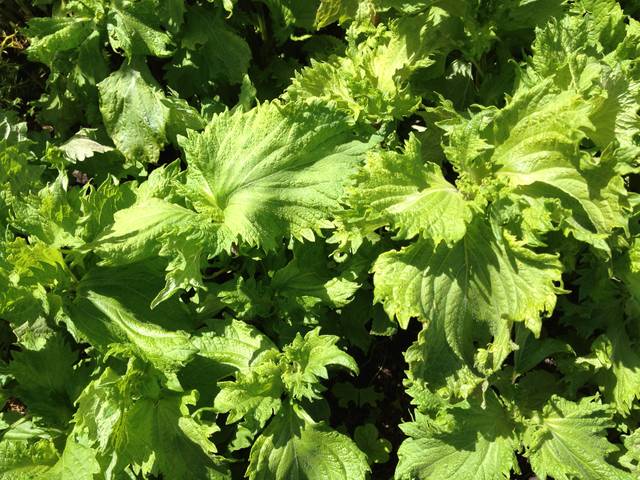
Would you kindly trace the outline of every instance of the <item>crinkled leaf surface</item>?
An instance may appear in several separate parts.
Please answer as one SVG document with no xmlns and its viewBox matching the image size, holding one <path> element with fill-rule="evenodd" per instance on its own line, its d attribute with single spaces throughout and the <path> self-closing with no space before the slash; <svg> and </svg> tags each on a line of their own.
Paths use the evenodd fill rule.
<svg viewBox="0 0 640 480">
<path fill-rule="evenodd" d="M 539 329 L 540 315 L 553 310 L 561 270 L 557 259 L 549 255 L 535 253 L 519 245 L 507 236 L 497 236 L 488 225 L 477 221 L 470 225 L 464 238 L 451 247 L 441 244 L 437 246 L 428 241 L 420 241 L 399 251 L 388 252 L 380 256 L 374 266 L 377 299 L 382 302 L 390 315 L 396 316 L 400 324 L 405 327 L 412 316 L 431 323 L 446 334 L 449 344 L 460 354 L 467 349 L 472 338 L 479 338 L 490 333 L 496 334 L 508 322 L 524 322 L 535 331 Z"/>
<path fill-rule="evenodd" d="M 606 429 L 612 425 L 610 409 L 597 400 L 586 398 L 577 403 L 571 402 L 561 398 L 553 397 L 544 409 L 537 423 L 532 423 L 524 434 L 523 441 L 526 448 L 526 453 L 536 474 L 544 480 L 550 475 L 559 480 L 571 480 L 575 478 L 594 479 L 632 479 L 631 475 L 613 466 L 606 461 L 606 457 L 618 449 L 606 439 Z"/>
<path fill-rule="evenodd" d="M 624 190 L 620 178 L 614 174 L 613 165 L 604 157 L 599 164 L 582 166 L 580 162 L 586 162 L 578 149 L 580 141 L 591 126 L 588 117 L 588 105 L 577 95 L 565 92 L 555 96 L 544 95 L 545 86 L 541 85 L 514 98 L 512 103 L 494 119 L 494 131 L 496 147 L 492 159 L 499 165 L 496 176 L 507 178 L 510 184 L 525 196 L 538 197 L 546 196 L 559 198 L 562 205 L 572 212 L 567 220 L 568 226 L 580 239 L 591 240 L 596 246 L 602 246 L 601 238 L 611 233 L 614 228 L 624 228 Z"/>
<path fill-rule="evenodd" d="M 354 359 L 335 345 L 339 337 L 328 335 L 320 335 L 318 327 L 308 333 L 303 337 L 298 333 L 293 341 L 283 349 L 284 357 L 281 361 L 283 365 L 282 380 L 294 398 L 306 397 L 310 399 L 319 398 L 317 386 L 320 380 L 328 378 L 327 366 L 338 365 L 357 373 L 359 369 Z"/>
<path fill-rule="evenodd" d="M 430 239 L 437 245 L 441 240 L 449 244 L 455 243 L 464 236 L 467 224 L 471 221 L 472 211 L 460 192 L 444 178 L 440 165 L 430 162 L 424 163 L 422 159 L 422 148 L 416 137 L 412 137 L 405 147 L 405 151 L 401 154 L 389 152 L 373 152 L 368 155 L 365 167 L 358 175 L 356 184 L 350 192 L 349 201 L 357 208 L 363 208 L 366 221 L 374 226 L 389 224 L 398 231 L 398 238 L 411 238 L 417 235 Z"/>
<path fill-rule="evenodd" d="M 157 374 L 149 369 L 143 369 L 131 362 L 124 377 L 108 369 L 85 390 L 79 400 L 79 409 L 75 416 L 76 430 L 95 439 L 95 446 L 105 465 L 119 466 L 134 465 L 146 474 L 159 473 L 176 478 L 195 473 L 199 478 L 216 479 L 229 478 L 224 466 L 212 454 L 217 450 L 207 437 L 217 429 L 198 422 L 189 414 L 189 406 L 195 404 L 196 394 L 174 392 L 158 389 Z"/>
<path fill-rule="evenodd" d="M 396 473 L 397 479 L 415 479 L 448 478 L 455 480 L 473 478 L 485 480 L 500 480 L 510 478 L 510 473 L 517 465 L 514 450 L 517 444 L 514 432 L 514 426 L 495 396 L 490 394 L 485 406 L 481 407 L 478 403 L 454 408 L 448 414 L 452 416 L 450 425 L 441 425 L 423 415 L 419 415 L 414 422 L 401 425 L 403 430 L 410 438 L 402 444 L 398 453 L 399 461 Z"/>
<path fill-rule="evenodd" d="M 274 102 L 263 104 L 246 113 L 239 111 L 217 115 L 202 133 L 191 133 L 181 141 L 188 164 L 185 195 L 197 211 L 207 215 L 211 221 L 220 224 L 220 235 L 233 242 L 238 237 L 248 243 L 270 249 L 284 236 L 292 235 L 297 238 L 313 239 L 316 232 L 331 225 L 332 212 L 337 211 L 347 178 L 354 171 L 369 145 L 358 140 L 349 127 L 344 116 L 318 104 L 309 107 L 302 104 L 282 104 Z M 256 142 L 255 132 L 264 132 Z"/>
<path fill-rule="evenodd" d="M 0 9 L 0 440 L 0 479 L 230 479 L 244 474 L 250 479 L 359 480 L 365 478 L 495 480 L 534 475 L 538 480 L 625 480 L 637 477 L 640 316 L 640 68 L 640 6 L 628 0 L 417 0 L 201 0 L 41 0 Z"/>
<path fill-rule="evenodd" d="M 36 441 L 32 443 L 25 440 L 2 440 L 0 443 L 0 479 L 5 480 L 24 480 L 36 478 L 40 475 L 46 474 L 51 466 L 57 462 L 57 454 L 54 446 L 51 441 L 45 440 Z"/>
<path fill-rule="evenodd" d="M 256 440 L 252 447 L 247 475 L 251 480 L 264 479 L 274 479 L 278 480 L 293 479 L 319 480 L 329 478 L 340 480 L 364 480 L 369 470 L 365 456 L 348 437 L 320 423 L 314 422 L 305 412 L 288 405 L 278 416 L 273 419 L 263 433 Z"/>
</svg>

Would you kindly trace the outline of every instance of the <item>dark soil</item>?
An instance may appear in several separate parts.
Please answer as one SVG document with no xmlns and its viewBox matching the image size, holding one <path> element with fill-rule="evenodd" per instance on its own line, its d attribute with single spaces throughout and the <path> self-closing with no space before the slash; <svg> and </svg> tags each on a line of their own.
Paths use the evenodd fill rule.
<svg viewBox="0 0 640 480">
<path fill-rule="evenodd" d="M 346 373 L 334 375 L 328 385 L 330 391 L 333 384 L 344 382 L 352 382 L 358 389 L 371 387 L 383 397 L 374 408 L 369 405 L 360 407 L 351 405 L 347 408 L 341 408 L 332 392 L 327 395 L 331 405 L 331 424 L 337 427 L 343 426 L 351 435 L 356 427 L 372 422 L 377 427 L 380 437 L 392 442 L 392 450 L 389 461 L 383 464 L 373 464 L 371 479 L 376 480 L 387 480 L 392 478 L 397 462 L 397 449 L 405 437 L 399 427 L 400 424 L 411 420 L 410 413 L 411 409 L 410 398 L 405 392 L 402 382 L 405 377 L 406 364 L 402 353 L 414 342 L 420 329 L 419 322 L 413 322 L 406 331 L 401 330 L 392 337 L 380 337 L 374 341 L 368 354 L 364 355 L 352 352 L 360 367 L 360 374 L 355 380 Z"/>
<path fill-rule="evenodd" d="M 27 410 L 26 406 L 18 399 L 12 397 L 7 400 L 4 406 L 3 411 L 15 413 L 22 415 L 26 414 Z"/>
</svg>

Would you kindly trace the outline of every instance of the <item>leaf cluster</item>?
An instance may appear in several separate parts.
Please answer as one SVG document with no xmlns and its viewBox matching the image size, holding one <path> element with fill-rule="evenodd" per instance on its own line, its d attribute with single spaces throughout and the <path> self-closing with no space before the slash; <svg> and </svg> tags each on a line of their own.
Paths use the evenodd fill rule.
<svg viewBox="0 0 640 480">
<path fill-rule="evenodd" d="M 0 218 L 0 479 L 256 479 L 360 480 L 365 478 L 491 480 L 535 476 L 542 480 L 640 479 L 640 196 L 640 25 L 634 3 L 611 0 L 209 0 L 42 0 L 23 10 L 26 62 L 0 81 Z M 16 87 L 24 72 L 44 71 L 44 83 L 22 100 Z"/>
</svg>

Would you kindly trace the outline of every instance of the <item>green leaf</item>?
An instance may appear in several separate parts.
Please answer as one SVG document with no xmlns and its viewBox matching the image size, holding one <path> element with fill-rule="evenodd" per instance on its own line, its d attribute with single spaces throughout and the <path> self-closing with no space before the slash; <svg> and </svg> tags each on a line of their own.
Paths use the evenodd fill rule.
<svg viewBox="0 0 640 480">
<path fill-rule="evenodd" d="M 56 181 L 40 190 L 37 194 L 26 195 L 21 199 L 16 201 L 16 214 L 12 222 L 17 229 L 29 233 L 30 241 L 39 240 L 53 247 L 77 247 L 83 243 L 79 226 L 80 215 L 80 204 L 82 191 L 77 189 L 66 189 L 60 176 Z"/>
<path fill-rule="evenodd" d="M 341 23 L 354 17 L 358 9 L 358 0 L 321 0 L 316 15 L 315 24 L 316 28 L 321 29 L 332 23 L 337 21 Z"/>
<path fill-rule="evenodd" d="M 640 429 L 637 429 L 630 434 L 623 436 L 624 440 L 624 444 L 626 451 L 624 455 L 619 459 L 621 465 L 630 470 L 637 476 L 640 472 Z"/>
<path fill-rule="evenodd" d="M 514 368 L 517 373 L 521 374 L 535 367 L 546 358 L 551 357 L 555 354 L 566 352 L 572 352 L 571 346 L 559 339 L 553 338 L 536 339 L 530 331 L 524 328 L 517 326 L 515 339 L 518 347 L 514 354 Z"/>
<path fill-rule="evenodd" d="M 100 95 L 100 109 L 105 126 L 115 145 L 132 164 L 139 165 L 157 162 L 160 152 L 166 143 L 177 135 L 185 132 L 187 128 L 199 129 L 203 126 L 197 113 L 178 99 L 166 97 L 144 63 L 138 62 L 132 65 L 124 63 L 121 68 L 99 83 L 98 88 Z"/>
<path fill-rule="evenodd" d="M 11 111 L 0 109 L 0 141 L 4 148 L 11 146 L 28 147 L 31 143 L 27 135 L 28 126 L 26 122 L 20 121 L 15 113 Z"/>
<path fill-rule="evenodd" d="M 217 334 L 207 335 L 213 332 L 206 332 L 201 336 L 192 336 L 192 343 L 198 351 L 191 361 L 178 372 L 178 379 L 181 386 L 186 390 L 197 390 L 199 394 L 198 407 L 210 407 L 215 397 L 220 391 L 217 382 L 230 376 L 242 367 L 236 365 L 250 361 L 255 352 L 256 359 L 261 357 L 260 352 L 253 350 L 254 346 L 259 349 L 259 345 L 253 345 L 255 339 L 249 338 L 235 337 L 234 326 L 222 325 L 220 338 Z M 229 330 L 229 342 L 225 341 L 225 330 Z"/>
<path fill-rule="evenodd" d="M 50 423 L 62 426 L 68 422 L 73 412 L 73 404 L 76 398 L 88 380 L 88 372 L 86 368 L 74 366 L 78 361 L 78 355 L 59 334 L 49 338 L 41 350 L 31 350 L 25 349 L 13 354 L 13 359 L 6 370 L 19 384 L 11 392 L 24 403 L 32 414 L 45 417 Z"/>
<path fill-rule="evenodd" d="M 342 273 L 338 275 L 330 267 L 330 261 L 327 257 L 326 251 L 321 245 L 303 244 L 294 249 L 294 258 L 284 267 L 275 271 L 271 279 L 270 288 L 274 290 L 275 300 L 278 309 L 290 313 L 297 308 L 304 310 L 308 316 L 315 303 L 320 303 L 334 307 L 343 307 L 351 301 L 360 284 L 356 282 L 356 272 L 348 268 Z"/>
<path fill-rule="evenodd" d="M 468 354 L 471 342 L 475 339 L 487 341 L 487 334 L 497 335 L 512 322 L 522 322 L 535 332 L 540 332 L 540 315 L 553 312 L 561 271 L 559 261 L 552 255 L 534 253 L 506 235 L 499 235 L 489 226 L 478 220 L 470 225 L 464 238 L 451 247 L 441 244 L 437 246 L 427 241 L 419 241 L 399 251 L 390 251 L 380 256 L 374 265 L 376 300 L 382 303 L 390 316 L 395 316 L 404 329 L 411 318 L 416 317 L 445 333 L 449 345 L 460 355 Z"/>
<path fill-rule="evenodd" d="M 602 249 L 609 250 L 603 240 L 616 228 L 625 228 L 624 214 L 625 192 L 621 178 L 615 174 L 612 162 L 604 158 L 587 165 L 589 161 L 579 149 L 579 143 L 586 135 L 591 126 L 588 116 L 590 106 L 574 93 L 564 92 L 557 95 L 548 95 L 549 83 L 543 83 L 538 86 L 515 96 L 509 105 L 496 116 L 492 124 L 493 130 L 490 143 L 496 145 L 492 158 L 498 167 L 496 174 L 498 178 L 504 178 L 517 193 L 531 198 L 554 197 L 559 199 L 562 206 L 572 213 L 566 220 L 568 228 L 578 239 L 587 241 Z"/>
<path fill-rule="evenodd" d="M 91 438 L 95 449 L 101 455 L 115 447 L 114 436 L 114 430 L 123 427 L 120 423 L 123 409 L 127 400 L 123 395 L 126 386 L 130 380 L 130 369 L 123 377 L 110 368 L 106 368 L 96 379 L 89 383 L 77 400 L 77 410 L 74 416 L 75 426 L 74 430 L 80 434 Z"/>
<path fill-rule="evenodd" d="M 367 424 L 363 426 L 356 427 L 354 434 L 354 440 L 358 446 L 367 456 L 370 464 L 379 463 L 385 463 L 389 461 L 389 455 L 392 450 L 391 442 L 383 438 L 379 438 L 377 428 L 372 424 Z"/>
<path fill-rule="evenodd" d="M 236 380 L 226 382 L 219 382 L 220 393 L 215 397 L 214 408 L 221 413 L 229 413 L 226 423 L 232 423 L 244 418 L 262 428 L 271 417 L 280 410 L 283 387 L 280 367 L 272 360 L 264 359 L 251 367 L 249 370 L 236 372 Z"/>
<path fill-rule="evenodd" d="M 319 384 L 320 380 L 328 378 L 327 366 L 338 365 L 348 369 L 357 374 L 359 370 L 354 359 L 335 345 L 339 338 L 334 336 L 320 334 L 320 329 L 316 328 L 308 333 L 303 337 L 298 333 L 292 342 L 283 348 L 283 356 L 280 362 L 282 370 L 282 379 L 285 386 L 294 398 L 301 399 L 305 397 L 311 400 L 321 398 L 319 394 L 321 392 Z"/>
<path fill-rule="evenodd" d="M 156 84 L 150 79 L 147 70 L 140 71 L 125 65 L 98 85 L 100 93 L 100 109 L 108 132 L 115 144 L 127 159 L 139 161 L 145 163 L 157 161 L 161 149 L 166 142 L 166 133 L 167 111 L 161 101 L 163 97 Z"/>
<path fill-rule="evenodd" d="M 36 103 L 39 108 L 38 119 L 46 125 L 55 126 L 55 132 L 65 134 L 80 124 L 99 124 L 99 113 L 96 102 L 97 96 L 96 84 L 108 75 L 109 66 L 104 49 L 105 39 L 104 29 L 105 7 L 104 2 L 92 1 L 90 6 L 76 2 L 67 2 L 56 9 L 52 18 L 34 18 L 29 21 L 27 32 L 31 46 L 28 51 L 29 58 L 46 64 L 51 72 L 47 81 L 46 90 Z"/>
<path fill-rule="evenodd" d="M 234 370 L 245 370 L 255 363 L 260 363 L 265 356 L 269 356 L 271 351 L 277 351 L 274 343 L 256 328 L 242 321 L 227 319 L 225 320 L 216 320 L 211 323 L 211 329 L 193 338 L 193 344 L 198 350 L 199 355 L 212 360 L 216 363 L 230 367 Z"/>
<path fill-rule="evenodd" d="M 30 480 L 36 478 L 41 478 L 58 459 L 57 453 L 52 441 L 43 439 L 34 442 L 30 442 L 26 440 L 11 440 L 3 439 L 0 443 L 0 480 Z"/>
<path fill-rule="evenodd" d="M 69 305 L 70 327 L 77 330 L 78 335 L 105 353 L 114 345 L 118 345 L 163 370 L 175 371 L 188 362 L 197 353 L 186 330 L 193 328 L 190 322 L 188 310 L 178 300 L 166 302 L 152 311 L 149 306 L 154 294 L 161 283 L 159 272 L 141 265 L 133 265 L 128 267 L 114 268 L 96 268 L 85 275 L 79 285 L 77 298 Z M 130 288 L 131 282 L 135 282 L 136 288 Z"/>
<path fill-rule="evenodd" d="M 370 226 L 390 225 L 398 231 L 397 238 L 408 239 L 419 235 L 423 238 L 431 239 L 436 245 L 442 240 L 449 244 L 453 244 L 465 235 L 466 225 L 471 221 L 472 213 L 461 193 L 445 179 L 438 164 L 422 161 L 422 147 L 416 136 L 412 136 L 406 144 L 404 152 L 400 154 L 393 152 L 373 152 L 368 155 L 366 165 L 358 174 L 354 188 L 350 192 L 349 201 L 357 209 L 363 210 L 365 219 Z"/>
<path fill-rule="evenodd" d="M 428 411 L 442 407 L 452 400 L 468 398 L 484 380 L 480 373 L 472 369 L 472 365 L 460 358 L 449 345 L 442 327 L 433 325 L 424 325 L 418 336 L 417 340 L 408 348 L 404 355 L 409 368 L 407 372 L 407 381 L 408 393 L 413 397 L 416 405 Z M 504 357 L 504 353 L 499 351 L 495 363 L 499 366 Z"/>
<path fill-rule="evenodd" d="M 248 71 L 251 58 L 251 51 L 245 39 L 239 36 L 215 11 L 201 7 L 194 6 L 188 8 L 185 20 L 184 32 L 181 42 L 181 47 L 173 58 L 172 64 L 165 75 L 171 86 L 188 97 L 196 94 L 205 98 L 213 96 L 219 83 L 240 84 Z"/>
<path fill-rule="evenodd" d="M 114 223 L 114 216 L 117 211 L 130 207 L 135 202 L 135 186 L 129 183 L 120 183 L 112 177 L 107 179 L 96 188 L 87 188 L 83 191 L 84 195 L 80 199 L 82 216 L 78 221 L 81 231 L 82 238 L 87 242 L 92 242 L 98 238 L 101 233 Z M 94 243 L 90 245 L 94 249 Z"/>
<path fill-rule="evenodd" d="M 162 473 L 169 478 L 186 478 L 190 475 L 195 475 L 199 478 L 214 480 L 230 479 L 230 475 L 220 461 L 211 455 L 216 451 L 214 444 L 207 438 L 216 430 L 200 424 L 189 415 L 188 406 L 195 403 L 196 393 L 186 394 L 167 393 L 158 399 L 143 399 L 135 403 L 126 413 L 124 419 L 127 426 L 123 431 L 138 431 L 137 435 L 127 435 L 126 451 L 134 462 L 142 466 L 142 471 L 146 473 Z"/>
<path fill-rule="evenodd" d="M 207 285 L 207 293 L 202 302 L 202 313 L 216 314 L 226 308 L 228 308 L 233 311 L 236 318 L 245 320 L 257 317 L 264 317 L 268 316 L 272 309 L 271 289 L 266 286 L 262 283 L 258 283 L 252 278 L 246 280 L 242 277 L 238 277 L 222 284 L 211 284 Z"/>
<path fill-rule="evenodd" d="M 113 147 L 101 143 L 94 138 L 95 130 L 89 129 L 82 129 L 64 143 L 59 147 L 65 154 L 68 158 L 74 162 L 81 162 L 97 154 L 110 152 L 113 151 Z"/>
<path fill-rule="evenodd" d="M 577 404 L 554 395 L 545 406 L 540 417 L 533 420 L 524 432 L 523 441 L 526 448 L 525 452 L 536 475 L 543 480 L 550 476 L 557 480 L 572 480 L 576 479 L 587 480 L 615 480 L 632 479 L 631 475 L 608 462 L 608 456 L 618 449 L 606 439 L 606 429 L 613 427 L 612 413 L 610 408 L 591 398 L 584 398 Z"/>
<path fill-rule="evenodd" d="M 181 331 L 170 332 L 156 325 L 139 320 L 121 304 L 116 300 L 88 290 L 86 298 L 96 310 L 87 309 L 82 319 L 78 318 L 74 323 L 79 330 L 96 346 L 104 348 L 114 343 L 121 343 L 134 352 L 160 368 L 177 369 L 191 359 L 195 351 L 191 343 L 188 333 Z M 88 322 L 93 322 L 97 325 L 88 326 Z"/>
<path fill-rule="evenodd" d="M 81 17 L 70 18 L 68 17 L 56 17 L 46 18 L 34 18 L 29 21 L 27 32 L 30 38 L 30 43 L 28 54 L 30 58 L 48 65 L 53 65 L 55 58 L 59 53 L 75 49 L 81 45 L 96 27 L 91 18 Z"/>
<path fill-rule="evenodd" d="M 94 447 L 100 454 L 100 460 L 106 466 L 110 464 L 118 471 L 129 465 L 145 474 L 160 474 L 173 478 L 184 478 L 190 474 L 208 480 L 229 479 L 224 465 L 213 454 L 217 450 L 208 438 L 218 427 L 202 423 L 189 413 L 189 407 L 196 403 L 196 392 L 184 393 L 163 389 L 158 382 L 158 373 L 133 361 L 129 365 L 125 374 L 121 375 L 110 369 L 106 369 L 101 376 L 89 385 L 78 401 L 79 407 L 75 417 L 76 430 L 94 440 Z"/>
<path fill-rule="evenodd" d="M 185 194 L 196 210 L 208 216 L 211 221 L 220 224 L 219 236 L 229 245 L 239 237 L 246 243 L 272 249 L 285 237 L 292 235 L 298 239 L 313 239 L 316 232 L 332 226 L 331 217 L 337 211 L 347 177 L 354 171 L 368 145 L 357 140 L 343 116 L 319 105 L 281 104 L 275 102 L 263 104 L 246 113 L 240 111 L 223 113 L 215 117 L 202 134 L 191 132 L 181 142 L 188 163 Z M 257 142 L 254 132 L 264 132 Z"/>
<path fill-rule="evenodd" d="M 142 199 L 130 207 L 114 213 L 114 224 L 95 240 L 90 247 L 103 258 L 106 265 L 118 265 L 141 261 L 157 256 L 169 259 L 166 268 L 166 281 L 163 288 L 158 290 L 151 303 L 151 308 L 155 307 L 183 288 L 203 288 L 201 269 L 205 260 L 204 255 L 205 249 L 213 254 L 222 250 L 224 246 L 216 243 L 225 241 L 217 239 L 218 227 L 207 222 L 203 215 L 173 203 L 142 195 Z"/>
<path fill-rule="evenodd" d="M 39 478 L 55 480 L 64 480 L 71 478 L 82 480 L 94 480 L 95 476 L 101 472 L 100 466 L 96 460 L 95 453 L 91 448 L 83 443 L 79 442 L 71 434 L 67 439 L 65 447 L 57 462 L 52 468 Z"/>
<path fill-rule="evenodd" d="M 315 15 L 318 8 L 319 0 L 310 0 L 307 2 L 298 2 L 294 0 L 264 0 L 268 6 L 275 23 L 277 23 L 278 31 L 274 32 L 278 38 L 286 38 L 285 35 L 290 32 L 288 27 L 296 27 L 310 30 L 314 24 Z"/>
<path fill-rule="evenodd" d="M 404 441 L 398 452 L 399 461 L 395 476 L 400 480 L 422 480 L 440 478 L 449 478 L 453 480 L 479 479 L 486 480 L 499 480 L 508 479 L 512 470 L 517 470 L 517 463 L 514 451 L 518 446 L 514 432 L 514 424 L 494 394 L 490 393 L 486 399 L 486 406 L 475 401 L 452 408 L 448 413 L 447 422 L 429 419 L 426 415 L 417 413 L 415 422 L 402 424 L 401 428 L 410 438 Z"/>
<path fill-rule="evenodd" d="M 530 75 L 535 73 L 536 81 L 555 76 L 554 81 L 565 83 L 567 79 L 575 76 L 577 72 L 566 72 L 567 67 L 573 63 L 577 52 L 583 50 L 588 41 L 588 29 L 584 23 L 579 21 L 574 17 L 565 17 L 551 22 L 538 30 L 532 46 L 534 54 L 530 61 L 531 68 L 526 72 Z"/>
<path fill-rule="evenodd" d="M 59 305 L 58 290 L 64 290 L 72 283 L 73 277 L 67 266 L 59 249 L 50 247 L 43 243 L 36 241 L 29 245 L 23 238 L 18 238 L 11 242 L 3 242 L 0 252 L 0 310 L 2 317 L 17 325 L 33 322 L 48 315 L 54 315 Z"/>
<path fill-rule="evenodd" d="M 130 0 L 116 0 L 110 4 L 107 29 L 111 46 L 115 51 L 122 50 L 128 58 L 132 58 L 136 55 L 152 55 L 158 57 L 171 56 L 171 37 L 159 28 L 157 7 L 159 2 L 152 0 L 145 0 L 134 2 Z"/>
<path fill-rule="evenodd" d="M 364 480 L 369 470 L 365 456 L 348 437 L 333 430 L 321 423 L 316 423 L 300 408 L 287 406 L 273 419 L 265 430 L 256 440 L 251 449 L 249 466 L 246 474 L 250 480 L 319 480 L 329 478 L 337 480 Z"/>
<path fill-rule="evenodd" d="M 402 118 L 418 108 L 421 100 L 409 87 L 408 81 L 412 72 L 422 67 L 427 67 L 436 62 L 431 58 L 446 37 L 440 27 L 444 16 L 417 15 L 404 17 L 385 26 L 381 24 L 370 38 L 360 42 L 352 40 L 344 56 L 333 55 L 325 61 L 312 60 L 310 66 L 296 73 L 291 85 L 286 91 L 285 98 L 295 101 L 328 103 L 347 113 L 353 121 L 368 121 L 372 123 Z"/>
<path fill-rule="evenodd" d="M 598 44 L 607 52 L 615 49 L 625 37 L 625 16 L 622 8 L 620 4 L 613 0 L 584 0 L 573 7 L 577 14 L 586 14 L 589 27 L 588 31 L 590 39 L 594 44 Z"/>
<path fill-rule="evenodd" d="M 0 146 L 0 167 L 3 171 L 0 174 L 0 226 L 6 229 L 11 212 L 15 209 L 15 205 L 27 192 L 37 190 L 41 187 L 39 180 L 42 174 L 43 168 L 29 163 L 30 157 L 30 153 L 23 152 L 19 147 L 4 147 Z"/>
<path fill-rule="evenodd" d="M 586 360 L 596 366 L 599 386 L 601 384 L 605 398 L 623 415 L 629 415 L 636 400 L 640 395 L 640 358 L 628 333 L 624 324 L 618 323 L 608 329 L 606 334 L 600 336 L 592 343 L 592 356 Z"/>
<path fill-rule="evenodd" d="M 162 246 L 160 239 L 183 230 L 188 226 L 196 223 L 198 215 L 193 211 L 172 203 L 156 198 L 148 198 L 140 201 L 128 208 L 118 211 L 114 215 L 114 222 L 96 241 L 94 247 L 96 252 L 105 259 L 105 263 L 110 265 L 128 263 L 146 259 L 158 254 Z"/>
</svg>

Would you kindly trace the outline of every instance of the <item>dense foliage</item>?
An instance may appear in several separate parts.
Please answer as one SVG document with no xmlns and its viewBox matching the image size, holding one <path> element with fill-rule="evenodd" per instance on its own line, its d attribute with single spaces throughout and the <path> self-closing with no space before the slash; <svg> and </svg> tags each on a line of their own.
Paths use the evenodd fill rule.
<svg viewBox="0 0 640 480">
<path fill-rule="evenodd" d="M 582 0 L 41 0 L 29 4 L 18 0 L 0 6 L 0 406 L 0 479 L 94 480 L 117 479 L 387 480 L 494 480 L 536 477 L 541 480 L 640 480 L 640 69 L 640 7 L 634 1 Z"/>
</svg>

